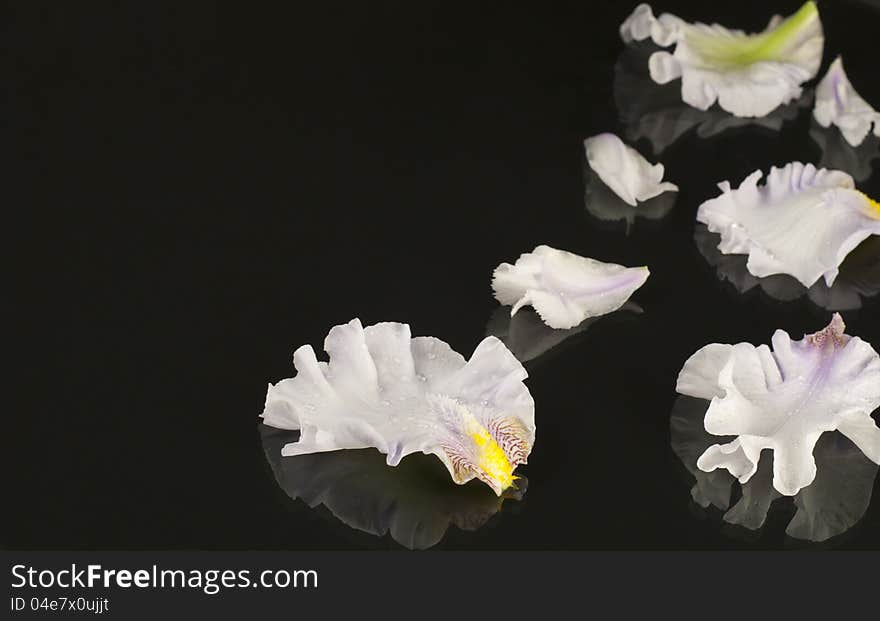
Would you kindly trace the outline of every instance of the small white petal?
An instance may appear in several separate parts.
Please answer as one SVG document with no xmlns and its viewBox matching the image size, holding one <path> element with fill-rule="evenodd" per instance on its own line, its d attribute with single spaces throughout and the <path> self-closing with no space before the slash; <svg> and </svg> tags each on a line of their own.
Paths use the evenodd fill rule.
<svg viewBox="0 0 880 621">
<path fill-rule="evenodd" d="M 587 318 L 607 314 L 623 306 L 635 290 L 642 286 L 649 276 L 648 267 L 628 268 L 617 264 L 605 263 L 542 245 L 535 248 L 533 252 L 521 255 L 514 265 L 503 263 L 495 269 L 492 286 L 496 299 L 503 304 L 512 306 L 511 315 L 515 314 L 522 306 L 531 305 L 549 327 L 566 330 L 575 327 Z"/>
<path fill-rule="evenodd" d="M 736 190 L 731 190 L 728 181 L 719 185 L 723 194 L 703 203 L 698 210 L 697 220 L 721 236 L 720 251 L 726 254 L 748 254 L 748 271 L 755 276 L 762 277 L 778 274 L 789 274 L 809 288 L 822 276 L 831 287 L 845 257 L 865 239 L 874 234 L 880 234 L 880 206 L 855 189 L 853 179 L 844 172 L 816 168 L 812 165 L 793 162 L 782 168 L 772 168 L 765 185 L 757 185 L 763 174 L 758 170 L 747 177 Z"/>
<path fill-rule="evenodd" d="M 863 99 L 853 87 L 845 73 L 841 57 L 839 55 L 832 63 L 827 72 L 816 88 L 816 96 L 813 114 L 817 122 L 826 128 L 833 124 L 838 128 L 848 143 L 854 147 L 860 145 L 868 135 L 873 125 L 875 135 L 880 135 L 880 114 Z"/>
<path fill-rule="evenodd" d="M 796 14 L 784 20 L 773 18 L 763 32 L 750 35 L 738 30 L 730 30 L 717 24 L 688 23 L 672 15 L 664 14 L 655 19 L 649 5 L 640 5 L 622 25 L 620 31 L 624 41 L 642 40 L 649 37 L 660 47 L 675 45 L 674 53 L 656 52 L 649 61 L 652 78 L 659 83 L 665 83 L 680 76 L 682 80 L 682 101 L 704 111 L 717 101 L 721 108 L 739 117 L 762 117 L 778 107 L 800 96 L 802 84 L 815 76 L 821 62 L 824 40 L 822 29 L 815 3 L 809 0 Z"/>
<path fill-rule="evenodd" d="M 584 145 L 588 164 L 597 174 L 601 180 L 628 204 L 634 206 L 640 201 L 645 201 L 668 191 L 678 191 L 678 187 L 670 182 L 663 182 L 664 168 L 662 164 L 651 164 L 634 149 L 624 144 L 615 134 L 603 133 L 585 140 Z"/>
<path fill-rule="evenodd" d="M 357 319 L 332 329 L 324 342 L 330 363 L 318 362 L 310 345 L 299 348 L 293 356 L 298 375 L 269 386 L 262 420 L 271 427 L 300 430 L 300 441 L 284 446 L 282 455 L 291 456 L 342 449 L 375 448 L 387 455 L 387 463 L 395 467 L 405 455 L 417 452 L 435 455 L 444 463 L 457 484 L 478 478 L 499 494 L 513 484 L 513 470 L 518 464 L 525 463 L 534 440 L 534 402 L 522 381 L 528 373 L 498 338 L 488 337 L 481 342 L 468 362 L 438 338 L 411 338 L 408 324 L 382 323 L 363 328 Z"/>
<path fill-rule="evenodd" d="M 880 431 L 869 415 L 880 405 L 880 357 L 868 343 L 844 333 L 845 327 L 840 315 L 835 315 L 825 329 L 794 343 L 784 331 L 777 331 L 772 338 L 773 349 L 742 343 L 733 346 L 712 344 L 696 352 L 685 364 L 679 376 L 676 391 L 686 395 L 712 399 L 705 416 L 705 429 L 713 435 L 736 436 L 732 442 L 710 446 L 697 461 L 700 470 L 727 469 L 744 484 L 757 472 L 762 449 L 774 451 L 773 486 L 782 495 L 793 495 L 811 483 L 817 474 L 812 449 L 823 432 L 838 430 L 849 438 L 873 461 L 880 462 Z"/>
</svg>

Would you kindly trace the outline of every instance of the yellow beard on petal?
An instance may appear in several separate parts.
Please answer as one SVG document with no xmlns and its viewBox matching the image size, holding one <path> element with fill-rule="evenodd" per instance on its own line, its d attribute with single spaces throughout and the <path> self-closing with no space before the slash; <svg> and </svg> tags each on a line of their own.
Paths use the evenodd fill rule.
<svg viewBox="0 0 880 621">
<path fill-rule="evenodd" d="M 516 433 L 525 433 L 521 426 L 505 419 L 506 424 L 500 426 L 500 430 L 489 431 L 467 406 L 456 400 L 438 394 L 431 399 L 435 408 L 446 411 L 446 417 L 459 427 L 464 443 L 455 442 L 444 447 L 446 462 L 455 482 L 461 484 L 476 476 L 486 483 L 500 496 L 503 491 L 513 486 L 517 477 L 512 474 L 516 464 L 524 462 L 528 452 L 526 444 Z M 502 433 L 499 438 L 502 442 L 509 443 L 510 459 L 493 434 Z M 514 433 L 512 438 L 506 437 Z M 467 443 L 468 438 L 473 444 Z"/>
<path fill-rule="evenodd" d="M 862 196 L 867 200 L 869 206 L 873 212 L 871 215 L 875 217 L 880 218 L 880 202 L 872 199 L 863 193 L 862 192 Z"/>
<path fill-rule="evenodd" d="M 469 426 L 469 434 L 478 449 L 478 460 L 477 465 L 489 478 L 498 483 L 502 490 L 510 487 L 515 479 L 513 475 L 513 468 L 504 452 L 487 430 L 474 419 Z"/>
</svg>

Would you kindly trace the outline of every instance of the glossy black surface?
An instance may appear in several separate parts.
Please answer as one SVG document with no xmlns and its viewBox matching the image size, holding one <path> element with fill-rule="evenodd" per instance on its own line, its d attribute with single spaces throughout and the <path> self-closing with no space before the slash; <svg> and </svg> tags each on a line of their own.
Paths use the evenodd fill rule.
<svg viewBox="0 0 880 621">
<path fill-rule="evenodd" d="M 670 446 L 675 377 L 688 355 L 709 342 L 766 342 L 777 327 L 797 337 L 824 327 L 832 314 L 811 296 L 795 294 L 781 301 L 757 285 L 740 292 L 698 246 L 693 215 L 719 182 L 793 160 L 818 161 L 835 154 L 811 136 L 811 104 L 796 107 L 774 128 L 751 124 L 714 133 L 689 128 L 667 145 L 630 132 L 631 104 L 665 105 L 662 96 L 620 82 L 623 47 L 616 29 L 636 3 L 580 1 L 554 5 L 435 7 L 369 3 L 357 8 L 215 8 L 187 3 L 132 3 L 124 8 L 22 3 L 5 28 L 11 71 L 8 236 L 12 240 L 17 342 L 11 388 L 23 398 L 6 412 L 7 474 L 4 544 L 17 547 L 398 548 L 397 542 L 360 533 L 284 494 L 267 462 L 257 422 L 268 382 L 292 375 L 292 350 L 307 342 L 319 349 L 330 326 L 350 320 L 408 322 L 414 334 L 439 336 L 467 356 L 484 336 L 497 308 L 488 284 L 493 267 L 543 243 L 607 261 L 651 267 L 652 277 L 632 299 L 643 311 L 606 317 L 527 364 L 538 424 L 537 442 L 525 469 L 529 490 L 474 532 L 450 527 L 438 548 L 775 548 L 796 545 L 783 534 L 794 508 L 772 510 L 763 530 L 748 539 L 728 535 L 718 512 L 697 510 L 689 497 L 693 481 Z M 585 210 L 582 139 L 602 131 L 614 131 L 660 162 L 681 189 L 673 208 L 654 220 Z M 866 99 L 880 105 L 875 53 L 880 14 L 870 2 L 820 2 L 826 36 L 825 67 L 840 52 L 852 82 Z M 771 12 L 791 13 L 799 1 L 705 3 L 670 0 L 653 5 L 684 17 L 752 30 L 764 27 Z M 880 346 L 880 304 L 871 294 L 843 314 L 850 332 Z M 880 549 L 880 508 L 876 497 L 859 524 L 827 546 Z M 859 170 L 860 189 L 880 197 L 880 164 L 866 155 L 845 153 Z"/>
</svg>

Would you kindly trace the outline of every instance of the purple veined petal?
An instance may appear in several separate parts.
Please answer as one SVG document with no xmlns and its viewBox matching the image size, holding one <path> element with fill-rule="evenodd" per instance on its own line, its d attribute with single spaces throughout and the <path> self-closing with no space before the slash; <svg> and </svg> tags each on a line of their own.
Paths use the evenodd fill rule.
<svg viewBox="0 0 880 621">
<path fill-rule="evenodd" d="M 762 449 L 773 450 L 773 486 L 779 493 L 791 496 L 811 484 L 817 473 L 812 449 L 823 433 L 839 429 L 874 462 L 880 461 L 880 432 L 870 415 L 880 404 L 880 357 L 870 345 L 859 338 L 846 335 L 842 318 L 836 313 L 827 328 L 793 342 L 788 334 L 780 330 L 773 335 L 771 348 L 743 343 L 735 345 L 711 344 L 696 352 L 685 364 L 678 378 L 677 389 L 679 393 L 711 400 L 704 423 L 708 433 L 736 437 L 732 442 L 710 446 L 696 462 L 701 471 L 725 468 L 745 484 L 757 471 Z"/>
<path fill-rule="evenodd" d="M 873 127 L 874 134 L 880 136 L 880 113 L 864 100 L 853 87 L 845 72 L 842 59 L 839 55 L 831 64 L 826 74 L 817 86 L 813 115 L 819 125 L 826 128 L 832 125 L 837 127 L 849 145 L 856 147 L 862 144 Z"/>
<path fill-rule="evenodd" d="M 310 346 L 302 346 L 293 354 L 297 375 L 269 386 L 262 420 L 269 426 L 300 431 L 299 441 L 283 446 L 282 455 L 292 456 L 346 449 L 375 448 L 386 455 L 388 465 L 395 466 L 407 455 L 418 452 L 435 455 L 444 463 L 456 483 L 462 484 L 477 477 L 499 495 L 514 484 L 513 470 L 526 462 L 535 438 L 534 401 L 523 382 L 528 373 L 498 338 L 488 337 L 482 341 L 467 361 L 441 340 L 429 337 L 412 338 L 407 324 L 385 322 L 364 328 L 358 319 L 331 329 L 325 341 L 329 362 L 319 362 Z"/>
<path fill-rule="evenodd" d="M 531 252 L 521 255 L 515 264 L 503 263 L 497 267 L 493 275 L 492 286 L 496 299 L 502 304 L 512 306 L 511 316 L 526 304 L 532 306 L 547 326 L 558 329 L 573 328 L 588 318 L 607 314 L 623 306 L 635 290 L 642 286 L 649 276 L 648 267 L 630 268 L 610 263 L 606 263 L 542 245 Z"/>
</svg>

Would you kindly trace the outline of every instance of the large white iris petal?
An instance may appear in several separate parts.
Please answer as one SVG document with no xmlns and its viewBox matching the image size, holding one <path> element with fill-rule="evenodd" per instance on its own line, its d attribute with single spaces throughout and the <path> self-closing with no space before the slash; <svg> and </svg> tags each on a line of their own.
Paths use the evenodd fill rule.
<svg viewBox="0 0 880 621">
<path fill-rule="evenodd" d="M 263 418 L 267 426 L 300 430 L 300 441 L 286 445 L 281 454 L 289 456 L 343 449 L 374 448 L 387 455 L 387 463 L 395 467 L 405 455 L 417 452 L 435 455 L 445 464 L 455 482 L 461 484 L 477 477 L 499 494 L 514 484 L 513 470 L 527 459 L 534 441 L 534 401 L 523 382 L 528 373 L 499 339 L 490 336 L 482 340 L 468 362 L 441 340 L 429 337 L 412 338 L 408 324 L 382 323 L 363 328 L 358 319 L 331 329 L 323 345 L 331 360 L 319 363 L 311 346 L 305 345 L 295 351 L 293 359 L 298 375 L 269 386 Z"/>
<path fill-rule="evenodd" d="M 791 496 L 811 483 L 816 475 L 813 448 L 822 433 L 837 430 L 846 436 L 875 463 L 880 463 L 880 431 L 870 415 L 880 404 L 880 357 L 870 345 L 859 338 L 846 335 L 843 320 L 836 313 L 827 328 L 794 342 L 781 329 L 772 336 L 773 349 L 742 343 L 735 345 L 711 344 L 697 351 L 685 364 L 678 378 L 677 391 L 682 394 L 712 400 L 705 417 L 705 429 L 715 436 L 737 436 L 732 442 L 710 446 L 698 459 L 697 466 L 706 473 L 724 467 L 744 484 L 756 473 L 763 448 L 773 450 L 773 486 L 779 493 Z"/>
<path fill-rule="evenodd" d="M 710 231 L 721 234 L 720 251 L 726 254 L 748 254 L 747 268 L 755 276 L 762 277 L 778 274 L 790 274 L 808 288 L 823 276 L 827 285 L 832 285 L 847 254 L 872 234 L 880 234 L 880 205 L 855 189 L 853 179 L 844 172 L 816 168 L 812 165 L 795 162 L 780 168 L 772 168 L 765 185 L 758 186 L 762 171 L 756 171 L 747 177 L 735 191 L 727 181 L 719 184 L 722 194 L 703 203 L 698 210 L 697 220 L 707 225 Z"/>
<path fill-rule="evenodd" d="M 802 84 L 816 75 L 821 62 L 824 40 L 820 19 L 814 2 L 809 1 L 790 17 L 784 20 L 775 15 L 762 33 L 752 34 L 728 29 L 717 24 L 688 23 L 674 15 L 662 14 L 655 18 L 649 4 L 640 4 L 620 27 L 620 34 L 625 42 L 650 38 L 661 47 L 675 46 L 674 52 L 659 51 L 650 56 L 649 65 L 652 79 L 662 84 L 678 78 L 682 80 L 682 100 L 704 111 L 717 101 L 724 110 L 741 117 L 759 117 L 800 96 Z"/>
<path fill-rule="evenodd" d="M 607 314 L 623 306 L 635 290 L 642 286 L 649 276 L 648 267 L 630 268 L 615 264 L 602 262 L 543 245 L 535 248 L 534 252 L 522 254 L 515 264 L 503 263 L 495 269 L 492 284 L 495 296 L 500 303 L 512 306 L 511 316 L 525 305 L 531 305 L 549 327 L 559 329 L 568 329 L 578 325 L 587 318 Z"/>
</svg>

